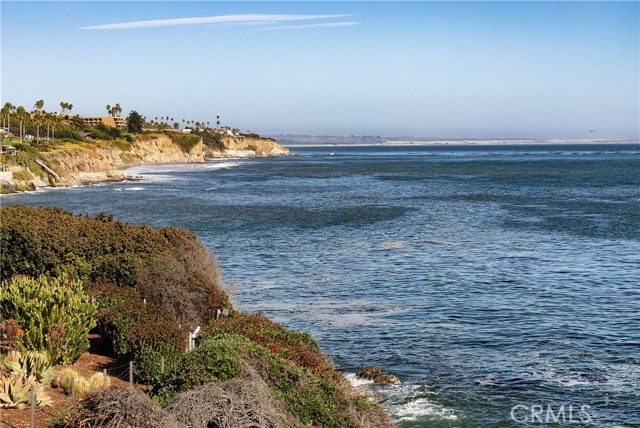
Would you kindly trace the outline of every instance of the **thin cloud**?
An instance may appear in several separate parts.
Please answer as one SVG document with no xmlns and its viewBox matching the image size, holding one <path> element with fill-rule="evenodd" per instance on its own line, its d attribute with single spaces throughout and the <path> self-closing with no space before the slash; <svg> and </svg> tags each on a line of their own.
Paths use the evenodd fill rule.
<svg viewBox="0 0 640 428">
<path fill-rule="evenodd" d="M 109 30 L 132 29 L 161 27 L 212 24 L 237 23 L 255 25 L 263 25 L 281 22 L 311 20 L 327 19 L 344 18 L 352 15 L 277 15 L 255 14 L 244 14 L 242 15 L 227 15 L 204 17 L 200 17 L 168 19 L 127 22 L 81 27 L 77 29 L 84 30 Z"/>
<path fill-rule="evenodd" d="M 306 24 L 285 26 L 269 27 L 257 28 L 260 30 L 291 30 L 311 28 L 318 28 L 322 27 L 326 28 L 347 27 L 356 26 L 361 24 L 360 22 L 346 21 L 344 22 L 333 22 L 313 24 Z"/>
</svg>

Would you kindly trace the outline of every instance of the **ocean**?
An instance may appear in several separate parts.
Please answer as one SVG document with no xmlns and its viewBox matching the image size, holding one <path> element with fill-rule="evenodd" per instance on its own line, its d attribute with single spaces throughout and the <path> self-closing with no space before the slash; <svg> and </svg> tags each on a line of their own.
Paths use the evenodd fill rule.
<svg viewBox="0 0 640 428">
<path fill-rule="evenodd" d="M 196 233 L 217 256 L 227 285 L 239 310 L 261 312 L 288 327 L 311 332 L 340 369 L 351 377 L 363 366 L 378 366 L 402 379 L 400 385 L 369 386 L 400 427 L 517 427 L 566 424 L 594 427 L 640 427 L 640 145 L 601 145 L 308 147 L 292 149 L 300 156 L 267 159 L 217 160 L 202 164 L 135 167 L 131 172 L 139 180 L 4 196 L 1 203 L 58 206 L 80 214 L 108 211 L 123 221 L 184 227 Z"/>
</svg>

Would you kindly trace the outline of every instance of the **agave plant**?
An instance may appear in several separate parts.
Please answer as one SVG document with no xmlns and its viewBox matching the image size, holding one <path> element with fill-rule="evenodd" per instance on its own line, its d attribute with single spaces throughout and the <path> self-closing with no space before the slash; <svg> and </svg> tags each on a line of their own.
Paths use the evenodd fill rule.
<svg viewBox="0 0 640 428">
<path fill-rule="evenodd" d="M 19 372 L 23 366 L 21 366 L 22 354 L 18 351 L 9 351 L 8 353 L 1 357 L 1 367 L 3 370 L 7 370 L 11 372 Z"/>
<path fill-rule="evenodd" d="M 45 406 L 52 406 L 52 401 L 48 394 L 44 391 L 44 385 L 37 383 L 32 385 L 32 388 L 34 388 L 36 406 L 40 407 Z"/>
<path fill-rule="evenodd" d="M 29 375 L 35 376 L 36 381 L 44 385 L 49 385 L 51 382 L 53 368 L 50 363 L 50 360 L 47 354 L 35 351 L 32 351 L 27 354 L 22 363 L 22 369 Z"/>
<path fill-rule="evenodd" d="M 44 390 L 44 385 L 49 384 L 51 380 L 52 370 L 49 357 L 43 353 L 33 351 L 23 356 L 19 351 L 11 351 L 2 357 L 0 367 L 2 370 L 2 376 L 0 379 L 0 407 L 5 408 L 13 408 L 22 409 L 29 406 L 31 389 L 35 394 L 36 406 L 45 406 L 51 404 L 51 400 Z"/>
<path fill-rule="evenodd" d="M 25 378 L 25 374 L 21 370 L 16 372 L 11 372 L 8 376 L 4 377 L 0 380 L 0 407 L 5 408 L 10 408 L 23 409 L 29 406 L 29 393 L 31 385 Z"/>
</svg>

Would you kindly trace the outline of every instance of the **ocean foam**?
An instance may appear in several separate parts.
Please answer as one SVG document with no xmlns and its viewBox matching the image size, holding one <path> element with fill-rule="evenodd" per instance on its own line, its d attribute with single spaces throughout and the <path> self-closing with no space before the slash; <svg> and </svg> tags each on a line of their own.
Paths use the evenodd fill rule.
<svg viewBox="0 0 640 428">
<path fill-rule="evenodd" d="M 456 420 L 458 419 L 452 410 L 443 407 L 432 402 L 425 398 L 419 398 L 401 405 L 392 406 L 390 409 L 393 417 L 399 421 L 415 421 L 425 417 L 449 420 Z"/>
<path fill-rule="evenodd" d="M 244 165 L 244 163 L 240 162 L 209 162 L 201 165 L 205 169 L 229 169 L 237 167 Z"/>
<path fill-rule="evenodd" d="M 356 388 L 361 387 L 365 385 L 373 384 L 373 380 L 367 379 L 358 378 L 355 373 L 343 373 L 344 377 L 348 380 L 351 385 Z"/>
<path fill-rule="evenodd" d="M 115 188 L 114 191 L 143 191 L 146 189 L 142 187 L 118 187 L 120 188 Z"/>
<path fill-rule="evenodd" d="M 426 385 L 408 384 L 398 384 L 381 387 L 378 392 L 384 397 L 381 404 L 397 422 L 404 421 L 429 420 L 457 420 L 458 418 L 454 411 L 436 403 L 426 396 L 436 396 L 435 392 L 429 390 Z"/>
</svg>

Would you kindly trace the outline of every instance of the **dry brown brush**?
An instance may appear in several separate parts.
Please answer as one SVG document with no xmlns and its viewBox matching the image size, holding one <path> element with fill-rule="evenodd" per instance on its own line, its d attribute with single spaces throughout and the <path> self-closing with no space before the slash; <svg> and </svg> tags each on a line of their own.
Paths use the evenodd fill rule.
<svg viewBox="0 0 640 428">
<path fill-rule="evenodd" d="M 144 393 L 134 388 L 125 389 L 106 389 L 88 394 L 80 403 L 80 408 L 70 414 L 60 423 L 55 426 L 71 428 L 152 428 L 160 427 L 167 428 L 184 428 L 173 416 L 153 404 Z"/>
<path fill-rule="evenodd" d="M 189 427 L 198 428 L 283 428 L 294 424 L 290 422 L 287 426 L 287 418 L 281 406 L 273 398 L 268 386 L 255 372 L 246 379 L 235 379 L 223 382 L 207 384 L 176 395 L 165 409 L 175 416 L 178 421 Z"/>
</svg>

